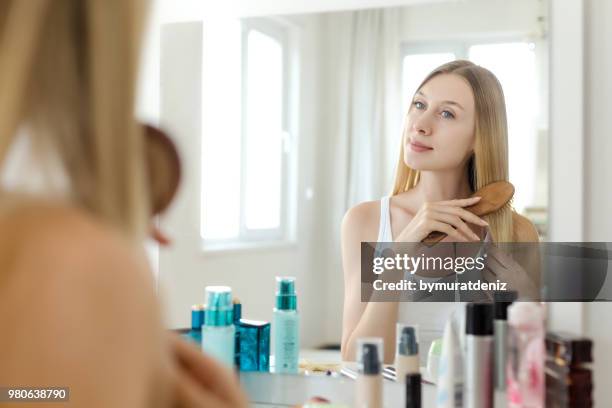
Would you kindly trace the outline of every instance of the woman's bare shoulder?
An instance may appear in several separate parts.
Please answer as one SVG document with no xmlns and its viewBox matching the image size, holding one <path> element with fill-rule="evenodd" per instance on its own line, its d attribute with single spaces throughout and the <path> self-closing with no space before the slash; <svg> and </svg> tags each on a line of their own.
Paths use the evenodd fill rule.
<svg viewBox="0 0 612 408">
<path fill-rule="evenodd" d="M 29 202 L 0 213 L 0 324 L 10 329 L 0 340 L 0 356 L 9 369 L 11 382 L 32 383 L 51 375 L 62 384 L 69 384 L 76 397 L 95 398 L 99 406 L 119 404 L 119 394 L 130 400 L 125 406 L 140 406 L 149 382 L 162 354 L 162 330 L 152 277 L 148 269 L 146 259 L 137 246 L 112 228 L 81 210 L 67 206 L 38 202 Z M 0 383 L 9 381 L 0 374 Z"/>
<path fill-rule="evenodd" d="M 512 214 L 513 227 L 514 239 L 515 242 L 539 242 L 539 235 L 536 228 L 532 222 L 527 218 L 513 211 Z"/>
<path fill-rule="evenodd" d="M 380 217 L 380 200 L 370 201 L 361 203 L 349 209 L 345 215 L 342 224 L 343 235 L 347 234 L 354 237 L 358 237 L 362 241 L 375 241 L 377 237 L 378 225 Z"/>
<path fill-rule="evenodd" d="M 15 206 L 7 211 L 0 212 L 0 228 L 3 232 L 0 240 L 3 244 L 0 248 L 10 247 L 11 251 L 2 250 L 3 255 L 12 257 L 14 268 L 21 267 L 23 273 L 28 271 L 27 266 L 35 262 L 57 267 L 83 264 L 89 267 L 78 273 L 86 275 L 88 269 L 94 270 L 99 265 L 114 267 L 106 275 L 118 273 L 123 269 L 129 268 L 137 274 L 147 269 L 146 261 L 138 246 L 125 237 L 118 231 L 80 209 L 65 204 L 36 201 L 29 201 L 19 206 Z M 72 268 L 60 268 L 59 273 L 70 273 Z M 44 275 L 37 278 L 44 279 Z"/>
</svg>

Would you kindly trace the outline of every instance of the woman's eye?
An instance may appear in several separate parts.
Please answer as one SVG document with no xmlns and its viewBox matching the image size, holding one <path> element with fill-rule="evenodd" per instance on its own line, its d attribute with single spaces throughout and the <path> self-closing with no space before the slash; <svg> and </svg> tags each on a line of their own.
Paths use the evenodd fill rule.
<svg viewBox="0 0 612 408">
<path fill-rule="evenodd" d="M 416 101 L 412 104 L 418 109 L 423 109 L 425 105 L 421 102 L 420 101 Z"/>
<path fill-rule="evenodd" d="M 441 113 L 442 117 L 447 119 L 451 119 L 455 117 L 450 111 L 449 111 L 446 110 Z"/>
</svg>

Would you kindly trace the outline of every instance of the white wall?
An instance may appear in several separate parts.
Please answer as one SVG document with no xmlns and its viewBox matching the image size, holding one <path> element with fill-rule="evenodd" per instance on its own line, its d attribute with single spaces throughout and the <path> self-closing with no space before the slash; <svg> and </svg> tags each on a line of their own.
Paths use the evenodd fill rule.
<svg viewBox="0 0 612 408">
<path fill-rule="evenodd" d="M 407 7 L 403 10 L 404 32 L 404 38 L 409 42 L 415 42 L 464 39 L 501 38 L 517 35 L 527 37 L 536 35 L 538 31 L 536 20 L 541 11 L 540 2 L 532 0 L 471 0 L 467 1 L 435 4 L 424 4 Z"/>
<path fill-rule="evenodd" d="M 161 102 L 161 125 L 167 128 L 178 142 L 185 169 L 184 182 L 174 205 L 161 221 L 162 228 L 175 240 L 172 247 L 159 251 L 159 281 L 160 293 L 164 299 L 167 323 L 171 327 L 185 327 L 189 325 L 191 304 L 204 302 L 204 286 L 220 284 L 231 286 L 235 295 L 242 301 L 244 317 L 271 321 L 274 302 L 275 275 L 291 275 L 297 277 L 298 302 L 302 317 L 302 341 L 305 346 L 311 346 L 318 342 L 324 303 L 312 302 L 304 308 L 304 300 L 322 298 L 321 277 L 321 258 L 317 245 L 318 224 L 313 223 L 315 202 L 305 192 L 313 189 L 313 199 L 318 197 L 314 179 L 317 159 L 315 149 L 318 129 L 317 106 L 311 102 L 318 99 L 318 75 L 313 49 L 318 41 L 318 19 L 309 17 L 284 20 L 301 27 L 303 35 L 297 39 L 301 53 L 300 90 L 300 103 L 301 107 L 298 141 L 299 169 L 297 195 L 297 240 L 295 244 L 258 248 L 212 252 L 203 252 L 199 230 L 200 192 L 201 82 L 201 27 L 199 23 L 164 26 L 162 31 Z"/>
<path fill-rule="evenodd" d="M 610 213 L 612 206 L 612 143 L 612 103 L 610 97 L 612 93 L 612 28 L 612 3 L 608 0 L 587 0 L 585 10 L 585 105 L 584 109 L 586 125 L 585 152 L 585 240 L 590 241 L 612 241 L 612 217 Z M 585 326 L 585 334 L 594 339 L 594 369 L 595 377 L 594 394 L 597 407 L 612 407 L 612 351 L 612 325 L 609 320 L 612 315 L 612 303 L 591 303 L 584 306 Z M 608 248 L 612 251 L 612 245 L 608 243 Z M 612 284 L 608 276 L 608 285 Z"/>
</svg>

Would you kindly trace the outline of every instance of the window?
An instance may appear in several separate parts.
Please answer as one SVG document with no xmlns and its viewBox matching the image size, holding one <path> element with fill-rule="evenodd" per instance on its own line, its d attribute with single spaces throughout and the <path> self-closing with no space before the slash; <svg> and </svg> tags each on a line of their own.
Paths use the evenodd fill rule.
<svg viewBox="0 0 612 408">
<path fill-rule="evenodd" d="M 205 21 L 203 60 L 202 186 L 201 235 L 205 242 L 217 246 L 231 245 L 236 243 L 286 240 L 290 231 L 288 207 L 291 178 L 289 162 L 294 156 L 290 148 L 289 118 L 290 82 L 288 33 L 282 27 L 264 19 L 251 19 L 239 21 Z"/>
<path fill-rule="evenodd" d="M 535 44 L 528 42 L 489 43 L 459 43 L 437 44 L 431 46 L 405 47 L 403 55 L 403 98 L 405 111 L 408 109 L 416 88 L 429 72 L 441 64 L 457 59 L 468 59 L 494 73 L 501 83 L 505 98 L 508 121 L 509 155 L 509 163 L 510 181 L 522 188 L 517 188 L 513 202 L 513 206 L 522 213 L 527 207 L 534 205 L 538 178 L 536 174 L 538 129 L 537 124 L 539 101 L 542 97 L 538 90 L 535 51 Z"/>
</svg>

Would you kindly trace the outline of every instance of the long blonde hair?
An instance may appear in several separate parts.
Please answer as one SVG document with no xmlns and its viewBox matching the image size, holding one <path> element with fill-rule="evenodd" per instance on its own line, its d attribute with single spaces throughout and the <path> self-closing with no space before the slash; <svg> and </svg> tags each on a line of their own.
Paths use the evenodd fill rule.
<svg viewBox="0 0 612 408">
<path fill-rule="evenodd" d="M 135 237 L 143 236 L 149 216 L 147 184 L 144 164 L 142 130 L 134 118 L 135 86 L 145 5 L 143 0 L 1 0 L 0 5 L 0 167 L 4 162 L 19 127 L 26 126 L 33 142 L 44 155 L 53 150 L 59 157 L 71 184 L 71 192 L 77 204 Z"/>
<path fill-rule="evenodd" d="M 422 82 L 417 89 L 418 92 L 430 79 L 442 74 L 453 74 L 462 77 L 469 85 L 473 91 L 475 103 L 475 147 L 473 156 L 469 159 L 467 167 L 470 186 L 474 192 L 484 186 L 495 181 L 508 181 L 508 143 L 506 110 L 503 92 L 500 84 L 496 77 L 488 70 L 469 61 L 457 60 L 445 64 L 432 71 Z M 512 209 L 509 205 L 491 215 L 483 217 L 489 222 L 494 241 L 499 242 L 513 241 Z M 393 196 L 406 191 L 416 186 L 419 180 L 419 171 L 412 169 L 404 163 L 404 149 L 402 141 L 400 151 L 392 193 Z M 403 132 L 409 131 L 407 125 Z"/>
</svg>

